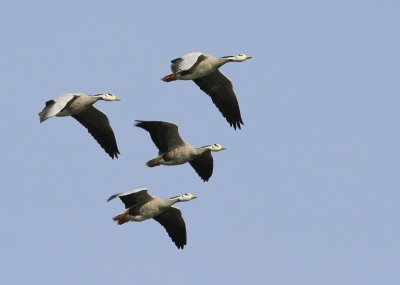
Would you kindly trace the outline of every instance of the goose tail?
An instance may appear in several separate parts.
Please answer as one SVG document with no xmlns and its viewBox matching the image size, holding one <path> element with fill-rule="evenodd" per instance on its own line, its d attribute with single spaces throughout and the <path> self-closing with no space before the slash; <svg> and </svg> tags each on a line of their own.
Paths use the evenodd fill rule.
<svg viewBox="0 0 400 285">
<path fill-rule="evenodd" d="M 166 76 L 161 79 L 162 80 L 166 82 L 169 82 L 177 80 L 176 76 L 174 74 L 170 74 Z"/>
<path fill-rule="evenodd" d="M 157 158 L 155 158 L 147 162 L 146 165 L 149 167 L 155 167 L 160 165 L 161 163 L 160 164 L 160 160 L 157 156 Z"/>
<path fill-rule="evenodd" d="M 113 216 L 113 221 L 117 222 L 119 226 L 120 225 L 121 225 L 129 221 L 129 219 L 128 221 L 125 217 L 127 213 L 127 211 L 125 212 L 120 214 L 114 217 Z"/>
</svg>

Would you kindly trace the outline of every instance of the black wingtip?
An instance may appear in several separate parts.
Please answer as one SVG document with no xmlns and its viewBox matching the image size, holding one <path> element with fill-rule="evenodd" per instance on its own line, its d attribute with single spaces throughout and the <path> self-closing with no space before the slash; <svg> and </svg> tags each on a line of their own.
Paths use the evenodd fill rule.
<svg viewBox="0 0 400 285">
<path fill-rule="evenodd" d="M 134 126 L 139 127 L 140 127 L 146 122 L 142 120 L 135 120 L 136 124 L 135 122 Z"/>
<path fill-rule="evenodd" d="M 114 158 L 118 159 L 118 155 L 120 155 L 120 153 L 118 149 L 116 151 L 112 152 L 107 152 L 112 159 L 114 159 Z"/>
<path fill-rule="evenodd" d="M 239 130 L 241 129 L 241 125 L 244 125 L 243 121 L 241 120 L 243 119 L 239 119 L 239 120 L 231 122 L 228 121 L 228 122 L 232 128 L 233 127 L 235 130 L 239 129 Z"/>
<path fill-rule="evenodd" d="M 112 200 L 118 196 L 118 194 L 115 194 L 111 196 L 107 199 L 107 203 L 108 202 Z"/>
<path fill-rule="evenodd" d="M 173 241 L 177 248 L 183 250 L 186 245 L 187 245 L 186 241 L 174 241 L 173 239 Z"/>
</svg>

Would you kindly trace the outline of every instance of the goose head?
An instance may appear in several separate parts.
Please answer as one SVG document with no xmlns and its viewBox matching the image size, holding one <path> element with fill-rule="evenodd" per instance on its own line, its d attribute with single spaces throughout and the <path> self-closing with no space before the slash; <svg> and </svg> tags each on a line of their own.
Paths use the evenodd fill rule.
<svg viewBox="0 0 400 285">
<path fill-rule="evenodd" d="M 192 200 L 197 198 L 198 197 L 194 195 L 189 193 L 186 193 L 178 197 L 179 202 L 184 202 Z"/>
<path fill-rule="evenodd" d="M 102 94 L 98 94 L 97 96 L 101 98 L 102 100 L 109 101 L 120 101 L 120 99 L 115 95 L 111 93 L 106 93 Z"/>
<path fill-rule="evenodd" d="M 217 151 L 221 151 L 227 149 L 223 146 L 219 144 L 214 144 L 207 146 L 208 149 L 212 151 L 219 152 Z"/>
</svg>

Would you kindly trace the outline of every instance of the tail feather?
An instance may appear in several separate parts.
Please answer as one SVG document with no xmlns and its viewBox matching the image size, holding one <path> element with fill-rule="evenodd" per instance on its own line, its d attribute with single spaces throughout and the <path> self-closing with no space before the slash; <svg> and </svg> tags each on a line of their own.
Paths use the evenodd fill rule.
<svg viewBox="0 0 400 285">
<path fill-rule="evenodd" d="M 119 224 L 117 225 L 121 225 L 129 221 L 126 219 L 125 218 L 125 217 L 127 213 L 128 212 L 124 212 L 124 213 L 118 215 L 114 217 L 113 216 L 113 221 L 115 221 Z"/>
<path fill-rule="evenodd" d="M 162 80 L 166 82 L 169 82 L 177 80 L 176 76 L 174 74 L 170 74 L 166 76 L 161 79 Z"/>
<path fill-rule="evenodd" d="M 160 160 L 157 156 L 157 158 L 155 158 L 147 162 L 146 165 L 149 167 L 155 167 L 160 165 L 161 163 L 160 164 Z"/>
</svg>

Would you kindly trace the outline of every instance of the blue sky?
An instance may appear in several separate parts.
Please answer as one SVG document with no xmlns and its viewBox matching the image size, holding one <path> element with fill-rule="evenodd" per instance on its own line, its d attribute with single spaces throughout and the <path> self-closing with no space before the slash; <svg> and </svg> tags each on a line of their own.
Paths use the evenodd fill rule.
<svg viewBox="0 0 400 285">
<path fill-rule="evenodd" d="M 0 107 L 2 139 L 0 221 L 2 228 L 0 248 L 1 284 L 117 284 L 121 283 L 228 284 L 400 284 L 400 231 L 398 225 L 400 191 L 399 163 L 400 159 L 399 70 L 400 63 L 399 4 L 395 1 L 125 1 L 7 1 L 2 1 L 0 12 L 2 100 Z M 254 56 L 249 62 L 225 64 L 220 70 L 233 80 L 245 125 L 239 132 L 231 129 L 207 96 L 192 82 L 162 82 L 160 78 L 169 73 L 169 61 L 190 51 L 200 51 L 218 56 L 245 53 Z M 208 183 L 203 183 L 189 166 L 146 168 L 145 162 L 157 153 L 147 133 L 133 126 L 135 119 L 172 121 L 178 124 L 183 138 L 194 145 L 221 143 L 229 149 L 214 155 L 214 173 Z M 166 198 L 189 192 L 200 196 L 195 201 L 180 204 L 188 228 L 188 246 L 178 251 L 162 227 L 154 221 L 116 225 L 111 218 L 123 209 L 121 201 L 105 202 L 111 194 L 147 186 L 152 194 Z M 119 160 L 111 160 L 80 124 L 71 118 L 53 118 L 40 125 L 37 114 L 47 100 L 67 92 L 114 93 L 121 98 L 120 102 L 98 102 L 95 106 L 107 114 L 115 132 L 121 154 Z"/>
</svg>

